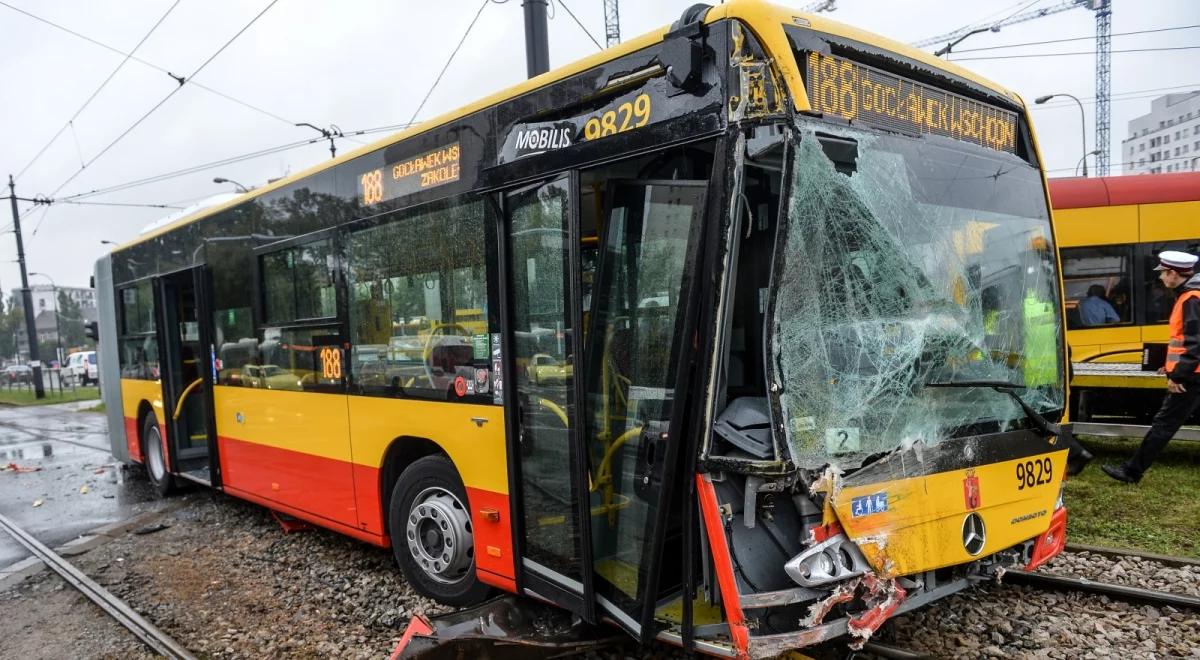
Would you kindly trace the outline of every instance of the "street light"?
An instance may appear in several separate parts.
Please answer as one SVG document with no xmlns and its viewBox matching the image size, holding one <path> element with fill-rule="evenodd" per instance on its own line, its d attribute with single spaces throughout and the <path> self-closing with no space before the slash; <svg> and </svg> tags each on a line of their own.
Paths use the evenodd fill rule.
<svg viewBox="0 0 1200 660">
<path fill-rule="evenodd" d="M 1081 164 L 1085 160 L 1087 156 L 1094 156 L 1099 154 L 1100 150 L 1097 149 L 1089 152 L 1084 155 L 1077 163 L 1075 168 L 1075 172 L 1078 173 Z"/>
<path fill-rule="evenodd" d="M 58 293 L 56 284 L 52 277 L 44 273 L 34 272 L 30 272 L 29 276 L 38 276 L 45 277 L 51 282 L 52 288 L 52 294 L 54 306 L 53 310 L 55 318 L 56 328 L 56 345 L 57 349 L 56 354 L 60 367 L 63 361 L 59 311 L 57 307 L 57 297 Z"/>
<path fill-rule="evenodd" d="M 249 189 L 241 184 L 235 181 L 226 178 L 220 177 L 216 177 L 213 179 L 213 183 L 220 184 L 229 183 L 234 185 L 240 193 L 248 193 Z"/>
<path fill-rule="evenodd" d="M 1063 96 L 1071 98 L 1078 104 L 1081 117 L 1081 126 L 1082 150 L 1084 153 L 1082 160 L 1082 165 L 1083 177 L 1088 177 L 1086 158 L 1088 154 L 1086 147 L 1086 120 L 1083 106 L 1080 100 L 1073 95 L 1064 93 L 1056 93 L 1039 97 L 1035 99 L 1035 103 L 1040 105 L 1058 96 Z"/>
</svg>

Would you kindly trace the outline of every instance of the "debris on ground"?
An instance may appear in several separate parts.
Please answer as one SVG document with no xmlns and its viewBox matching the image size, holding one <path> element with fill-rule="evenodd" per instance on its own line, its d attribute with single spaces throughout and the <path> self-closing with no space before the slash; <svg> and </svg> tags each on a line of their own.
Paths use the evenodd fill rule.
<svg viewBox="0 0 1200 660">
<path fill-rule="evenodd" d="M 0 472 L 23 473 L 40 471 L 42 468 L 39 466 L 20 466 L 15 463 L 11 462 L 2 468 L 0 468 Z"/>
<path fill-rule="evenodd" d="M 39 507 L 45 502 L 41 499 L 36 499 L 32 504 L 33 507 Z"/>
</svg>

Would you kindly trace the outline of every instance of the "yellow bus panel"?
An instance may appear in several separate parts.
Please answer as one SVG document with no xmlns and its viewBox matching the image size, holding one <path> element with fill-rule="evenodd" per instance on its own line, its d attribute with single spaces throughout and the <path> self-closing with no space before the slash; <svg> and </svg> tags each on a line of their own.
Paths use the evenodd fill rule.
<svg viewBox="0 0 1200 660">
<path fill-rule="evenodd" d="M 1120 244 L 1136 243 L 1139 239 L 1139 207 L 1135 205 L 1058 210 L 1054 211 L 1055 233 L 1060 247 Z"/>
</svg>

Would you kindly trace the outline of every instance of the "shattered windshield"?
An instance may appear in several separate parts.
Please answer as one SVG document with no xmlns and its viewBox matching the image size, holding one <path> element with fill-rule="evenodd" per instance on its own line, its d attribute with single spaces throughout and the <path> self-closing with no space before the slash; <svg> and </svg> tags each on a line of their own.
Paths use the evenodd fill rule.
<svg viewBox="0 0 1200 660">
<path fill-rule="evenodd" d="M 1063 409 L 1061 325 L 1052 241 L 1040 172 L 1017 157 L 934 136 L 917 139 L 801 121 L 793 151 L 790 194 L 775 256 L 775 286 L 770 304 L 771 386 L 793 461 L 800 466 L 856 465 L 869 455 L 921 442 L 929 446 L 949 437 L 1029 426 L 1024 412 L 1011 397 L 979 383 L 1012 383 L 1020 397 L 1037 412 L 1050 413 Z"/>
</svg>

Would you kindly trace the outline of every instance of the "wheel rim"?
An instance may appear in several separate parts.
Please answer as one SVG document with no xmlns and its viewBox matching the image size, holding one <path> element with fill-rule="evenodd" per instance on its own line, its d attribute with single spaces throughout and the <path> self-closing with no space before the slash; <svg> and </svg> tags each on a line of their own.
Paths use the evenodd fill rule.
<svg viewBox="0 0 1200 660">
<path fill-rule="evenodd" d="M 161 437 L 160 433 L 156 427 L 152 426 L 146 437 L 147 463 L 151 476 L 155 482 L 161 482 L 165 475 L 166 471 L 165 464 L 163 459 Z"/>
<path fill-rule="evenodd" d="M 469 514 L 455 495 L 447 490 L 439 487 L 432 487 L 424 490 L 414 499 L 406 521 L 406 539 L 409 551 L 415 562 L 430 578 L 444 584 L 454 583 L 464 578 L 472 567 L 473 559 L 473 538 Z"/>
</svg>

